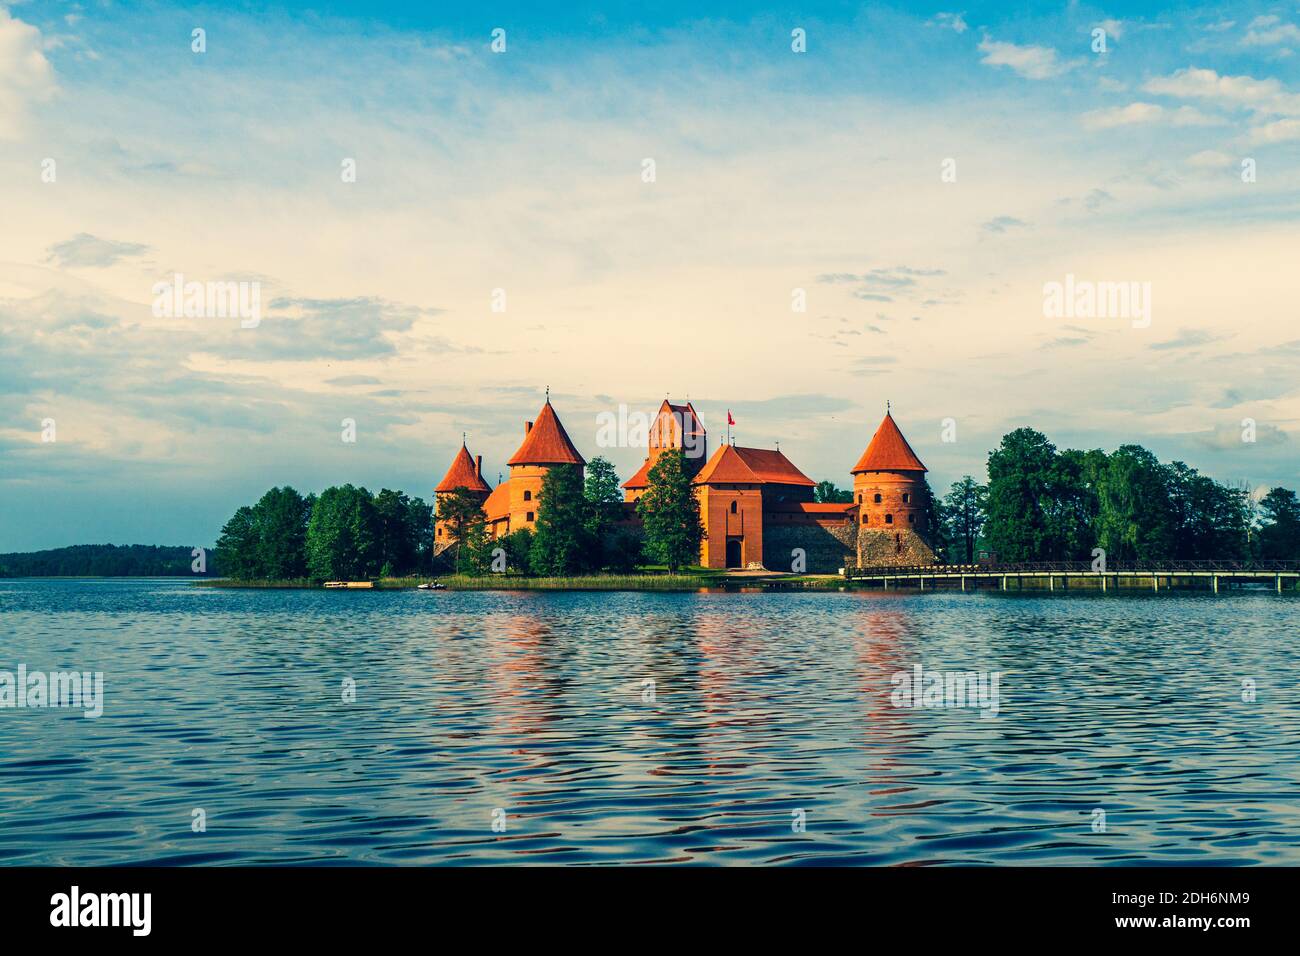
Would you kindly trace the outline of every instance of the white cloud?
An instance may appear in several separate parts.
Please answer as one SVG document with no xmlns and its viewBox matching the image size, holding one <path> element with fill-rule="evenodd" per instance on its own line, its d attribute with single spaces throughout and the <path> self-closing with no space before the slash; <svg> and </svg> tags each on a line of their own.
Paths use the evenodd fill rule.
<svg viewBox="0 0 1300 956">
<path fill-rule="evenodd" d="M 1172 111 L 1154 103 L 1135 102 L 1126 106 L 1091 111 L 1083 115 L 1083 125 L 1089 129 L 1107 129 L 1121 126 L 1167 122 L 1175 126 L 1199 126 L 1216 124 L 1221 121 L 1187 105 Z"/>
<path fill-rule="evenodd" d="M 1245 46 L 1266 46 L 1300 42 L 1300 27 L 1290 23 L 1282 23 L 1278 17 L 1270 15 L 1258 17 L 1249 25 L 1248 32 L 1241 42 Z"/>
<path fill-rule="evenodd" d="M 1224 121 L 1219 118 L 1208 115 L 1193 107 L 1187 106 L 1182 106 L 1170 114 L 1170 120 L 1173 125 L 1182 127 L 1191 126 L 1199 126 L 1218 125 Z"/>
<path fill-rule="evenodd" d="M 955 13 L 939 12 L 930 22 L 931 24 L 949 28 L 959 34 L 964 33 L 968 26 L 965 21 L 963 15 L 959 13 Z"/>
<path fill-rule="evenodd" d="M 44 55 L 42 36 L 38 29 L 20 20 L 14 19 L 5 7 L 0 7 L 0 139 L 15 139 L 19 136 L 29 103 L 46 99 L 53 93 L 56 87 L 53 69 Z"/>
<path fill-rule="evenodd" d="M 1117 40 L 1121 39 L 1124 31 L 1124 25 L 1122 21 L 1112 19 L 1108 19 L 1099 22 L 1097 25 L 1106 31 L 1107 36 Z"/>
<path fill-rule="evenodd" d="M 125 258 L 140 256 L 149 251 L 148 245 L 99 238 L 87 233 L 80 233 L 67 240 L 53 244 L 49 249 L 49 259 L 61 266 L 100 268 L 108 267 Z"/>
<path fill-rule="evenodd" d="M 1300 119 L 1283 119 L 1253 128 L 1250 132 L 1251 143 L 1262 144 L 1269 144 L 1289 141 L 1300 139 Z"/>
<path fill-rule="evenodd" d="M 1223 76 L 1213 70 L 1192 67 L 1177 71 L 1172 76 L 1149 80 L 1143 87 L 1147 92 L 1189 99 L 1201 99 L 1226 105 L 1250 109 L 1258 112 L 1285 115 L 1300 115 L 1300 95 L 1287 91 L 1275 79 L 1259 80 L 1249 76 Z"/>
<path fill-rule="evenodd" d="M 1023 77 L 1030 79 L 1049 79 L 1076 67 L 1078 61 L 1062 62 L 1054 48 L 1031 45 L 1023 45 L 992 40 L 986 37 L 979 45 L 979 50 L 985 54 L 981 62 L 994 66 L 1007 66 Z"/>
<path fill-rule="evenodd" d="M 1234 158 L 1217 150 L 1205 150 L 1188 157 L 1187 164 L 1192 167 L 1208 169 L 1218 169 L 1235 163 Z"/>
<path fill-rule="evenodd" d="M 1105 129 L 1121 126 L 1159 122 L 1166 112 L 1160 105 L 1142 102 L 1135 102 L 1126 106 L 1091 111 L 1083 115 L 1084 127 L 1091 129 Z"/>
</svg>

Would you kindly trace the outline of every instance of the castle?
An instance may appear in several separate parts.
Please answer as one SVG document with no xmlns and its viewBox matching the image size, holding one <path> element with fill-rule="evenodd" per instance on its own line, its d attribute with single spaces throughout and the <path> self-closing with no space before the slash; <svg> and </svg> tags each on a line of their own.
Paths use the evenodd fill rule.
<svg viewBox="0 0 1300 956">
<path fill-rule="evenodd" d="M 747 448 L 724 442 L 709 456 L 707 432 L 692 404 L 676 405 L 664 400 L 648 430 L 647 457 L 638 471 L 623 484 L 625 521 L 639 523 L 635 503 L 648 487 L 648 474 L 665 450 L 680 450 L 693 481 L 705 534 L 698 563 L 711 568 L 764 568 L 769 570 L 832 573 L 845 566 L 918 565 L 935 561 L 929 542 L 927 469 L 909 445 L 888 410 L 851 472 L 853 498 L 850 503 L 815 503 L 813 482 L 778 449 Z M 482 478 L 481 456 L 472 457 L 464 442 L 433 497 L 464 487 L 481 502 L 491 538 L 499 538 L 521 528 L 535 528 L 542 481 L 549 468 L 561 463 L 583 467 L 587 464 L 570 439 L 548 398 L 534 421 L 525 422 L 523 443 L 508 461 L 509 477 L 493 488 Z M 444 550 L 450 543 L 439 525 L 434 551 Z"/>
</svg>

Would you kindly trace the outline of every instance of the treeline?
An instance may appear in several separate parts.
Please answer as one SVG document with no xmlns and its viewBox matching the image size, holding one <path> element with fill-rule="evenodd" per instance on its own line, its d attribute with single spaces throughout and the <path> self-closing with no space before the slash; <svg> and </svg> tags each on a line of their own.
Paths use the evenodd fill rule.
<svg viewBox="0 0 1300 956">
<path fill-rule="evenodd" d="M 386 488 L 373 495 L 365 488 L 347 484 L 304 496 L 290 486 L 271 488 L 255 505 L 240 507 L 225 525 L 217 544 L 218 565 L 224 575 L 241 580 L 356 580 L 369 578 L 428 574 L 432 570 L 434 530 L 432 508 L 427 502 Z"/>
<path fill-rule="evenodd" d="M 1272 559 L 1300 560 L 1300 509 L 1295 491 L 1274 487 L 1256 505 L 1247 488 L 1221 484 L 1182 462 L 1163 463 L 1141 445 L 1124 445 L 1110 453 L 1100 450 L 1058 450 L 1042 433 L 1023 427 L 1006 435 L 988 458 L 988 483 L 983 486 L 967 475 L 935 503 L 937 551 L 950 563 L 972 562 L 983 548 L 1005 562 L 1091 559 L 1093 548 L 1103 548 L 1109 561 Z"/>
<path fill-rule="evenodd" d="M 680 452 L 665 452 L 648 475 L 648 488 L 636 504 L 642 527 L 627 521 L 617 475 L 612 464 L 599 456 L 587 464 L 585 481 L 577 465 L 553 465 L 544 476 L 538 498 L 536 530 L 521 528 L 499 539 L 490 538 L 486 518 L 476 497 L 462 487 L 439 497 L 437 520 L 444 531 L 458 572 L 473 575 L 505 572 L 542 576 L 570 576 L 604 572 L 627 573 L 648 562 L 662 563 L 672 572 L 697 562 L 703 533 L 698 504 Z"/>
<path fill-rule="evenodd" d="M 213 574 L 215 570 L 209 557 L 205 555 L 206 569 L 197 572 L 191 567 L 195 559 L 192 555 L 193 548 L 186 546 L 104 545 L 81 545 L 24 553 L 0 553 L 0 577 L 37 577 L 41 576 L 98 577 L 200 576 Z"/>
</svg>

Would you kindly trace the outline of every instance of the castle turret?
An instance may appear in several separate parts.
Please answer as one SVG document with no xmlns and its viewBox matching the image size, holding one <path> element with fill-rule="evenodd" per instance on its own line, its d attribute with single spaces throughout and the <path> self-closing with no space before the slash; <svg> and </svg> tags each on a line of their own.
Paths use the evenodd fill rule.
<svg viewBox="0 0 1300 956">
<path fill-rule="evenodd" d="M 707 432 L 689 400 L 685 405 L 674 405 L 664 399 L 648 432 L 647 456 L 640 469 L 623 485 L 626 502 L 636 501 L 649 485 L 648 475 L 664 452 L 673 449 L 681 451 L 685 468 L 690 475 L 696 476 L 708 458 Z"/>
<path fill-rule="evenodd" d="M 860 566 L 929 564 L 933 562 L 934 554 L 928 542 L 930 530 L 926 525 L 928 510 L 928 489 L 925 478 L 927 469 L 914 452 L 888 411 L 861 457 L 852 470 L 854 503 L 857 507 L 859 525 L 858 544 L 858 562 Z"/>
<path fill-rule="evenodd" d="M 510 508 L 509 531 L 535 527 L 542 480 L 551 467 L 560 464 L 570 464 L 582 469 L 586 462 L 575 448 L 548 399 L 534 422 L 525 422 L 525 436 L 521 445 L 507 463 L 510 468 L 509 486 Z"/>
<path fill-rule="evenodd" d="M 481 471 L 482 456 L 472 457 L 463 441 L 462 447 L 454 458 L 444 478 L 434 489 L 434 506 L 436 515 L 440 497 L 450 493 L 459 488 L 464 488 L 482 504 L 487 498 L 492 490 L 483 478 Z M 436 531 L 437 539 L 435 545 L 443 542 L 446 536 L 444 528 L 439 524 Z"/>
</svg>

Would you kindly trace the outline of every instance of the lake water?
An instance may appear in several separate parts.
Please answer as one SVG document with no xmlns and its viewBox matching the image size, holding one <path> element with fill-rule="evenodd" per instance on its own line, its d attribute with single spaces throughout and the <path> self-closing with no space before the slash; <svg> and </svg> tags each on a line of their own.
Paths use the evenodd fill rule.
<svg viewBox="0 0 1300 956">
<path fill-rule="evenodd" d="M 0 671 L 103 671 L 103 716 L 89 720 L 73 709 L 0 708 L 0 864 L 528 864 L 663 863 L 756 864 L 1300 864 L 1300 599 L 1270 593 L 1050 596 L 935 593 L 589 593 L 233 591 L 156 581 L 0 581 Z M 896 707 L 894 674 L 925 670 L 1000 673 L 996 717 L 988 707 Z M 207 831 L 193 831 L 199 809 Z"/>
</svg>

